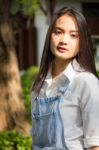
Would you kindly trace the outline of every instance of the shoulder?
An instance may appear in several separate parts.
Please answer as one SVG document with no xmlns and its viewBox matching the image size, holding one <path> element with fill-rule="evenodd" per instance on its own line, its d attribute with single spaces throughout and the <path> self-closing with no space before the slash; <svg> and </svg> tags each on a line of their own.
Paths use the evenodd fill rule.
<svg viewBox="0 0 99 150">
<path fill-rule="evenodd" d="M 91 83 L 91 85 L 96 84 L 98 84 L 99 86 L 99 79 L 93 74 L 89 72 L 81 72 L 77 74 L 75 78 L 75 80 L 76 80 L 81 83 L 84 84 L 90 85 Z"/>
<path fill-rule="evenodd" d="M 76 79 L 79 86 L 79 93 L 80 97 L 83 97 L 85 99 L 99 99 L 99 81 L 97 77 L 93 74 L 89 72 L 84 72 L 80 73 L 76 76 L 75 81 Z"/>
<path fill-rule="evenodd" d="M 98 95 L 99 97 L 99 91 L 98 93 L 99 89 L 99 81 L 97 77 L 93 74 L 89 72 L 81 72 L 77 73 L 77 74 L 73 80 L 71 84 L 73 91 L 79 91 L 78 94 L 80 96 L 81 96 L 83 92 L 83 95 L 87 94 L 88 96 L 90 94 L 96 96 L 94 95 Z"/>
</svg>

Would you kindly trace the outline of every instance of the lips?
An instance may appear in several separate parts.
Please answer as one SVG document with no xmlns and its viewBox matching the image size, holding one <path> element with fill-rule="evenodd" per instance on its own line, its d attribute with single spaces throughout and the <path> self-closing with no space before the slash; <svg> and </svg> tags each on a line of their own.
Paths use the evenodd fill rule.
<svg viewBox="0 0 99 150">
<path fill-rule="evenodd" d="M 63 47 L 57 47 L 57 50 L 62 53 L 64 53 L 69 50 Z"/>
</svg>

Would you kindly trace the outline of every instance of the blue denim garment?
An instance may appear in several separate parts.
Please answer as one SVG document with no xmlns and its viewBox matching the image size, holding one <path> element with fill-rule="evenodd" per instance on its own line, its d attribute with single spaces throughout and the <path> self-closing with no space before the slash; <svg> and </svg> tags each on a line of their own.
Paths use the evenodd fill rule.
<svg viewBox="0 0 99 150">
<path fill-rule="evenodd" d="M 33 107 L 34 109 L 32 113 L 33 126 L 32 131 L 33 144 L 32 145 L 32 150 L 68 150 L 68 149 L 65 142 L 64 135 L 64 129 L 62 120 L 59 108 L 60 103 L 62 96 L 65 92 L 69 84 L 69 82 L 67 79 L 66 82 L 59 88 L 58 93 L 59 95 L 55 97 L 36 98 L 33 103 Z"/>
</svg>

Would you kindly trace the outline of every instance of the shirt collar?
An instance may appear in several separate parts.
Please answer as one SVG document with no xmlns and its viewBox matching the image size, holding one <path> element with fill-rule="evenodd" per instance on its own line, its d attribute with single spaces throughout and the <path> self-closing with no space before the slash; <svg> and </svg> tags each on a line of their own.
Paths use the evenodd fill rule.
<svg viewBox="0 0 99 150">
<path fill-rule="evenodd" d="M 63 72 L 63 76 L 64 74 L 69 80 L 70 82 L 75 76 L 75 75 L 79 73 L 80 70 L 81 72 L 81 68 L 79 64 L 75 58 L 74 60 L 69 63 L 67 67 Z"/>
<path fill-rule="evenodd" d="M 72 64 L 70 63 L 72 62 L 70 62 L 67 67 L 63 72 L 62 74 L 70 80 L 68 81 L 71 81 L 75 75 L 76 72 L 75 71 L 73 68 Z"/>
<path fill-rule="evenodd" d="M 74 60 L 70 62 L 64 71 L 58 76 L 56 78 L 60 77 L 64 79 L 65 77 L 65 79 L 68 78 L 68 79 L 71 83 L 72 79 L 76 76 L 75 75 L 79 73 L 79 71 L 83 70 L 82 69 L 76 59 L 74 59 Z M 46 82 L 49 84 L 53 83 L 52 82 L 52 77 L 51 72 L 52 68 L 51 66 L 49 70 L 46 78 L 45 81 Z"/>
</svg>

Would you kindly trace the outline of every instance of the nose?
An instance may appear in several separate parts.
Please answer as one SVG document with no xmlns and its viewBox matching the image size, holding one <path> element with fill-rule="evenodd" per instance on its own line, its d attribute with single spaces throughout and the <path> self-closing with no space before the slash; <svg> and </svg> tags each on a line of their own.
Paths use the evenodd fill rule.
<svg viewBox="0 0 99 150">
<path fill-rule="evenodd" d="M 60 40 L 60 43 L 65 44 L 65 45 L 69 43 L 68 42 L 69 38 L 67 34 L 66 34 L 62 35 L 62 36 Z"/>
</svg>

